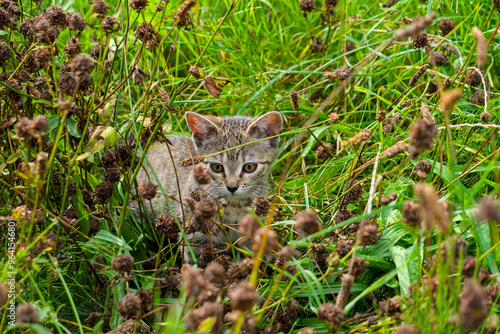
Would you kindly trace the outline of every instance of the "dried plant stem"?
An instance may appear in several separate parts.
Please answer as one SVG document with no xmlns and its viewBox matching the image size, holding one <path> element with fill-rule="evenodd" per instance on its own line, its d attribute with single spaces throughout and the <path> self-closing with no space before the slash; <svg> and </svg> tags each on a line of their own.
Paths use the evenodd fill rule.
<svg viewBox="0 0 500 334">
<path fill-rule="evenodd" d="M 373 200 L 378 183 L 381 181 L 382 177 L 381 175 L 377 177 L 377 170 L 380 157 L 381 146 L 382 147 L 381 143 L 377 143 L 379 144 L 379 148 L 376 155 L 375 160 L 372 176 L 368 202 L 367 201 L 366 212 L 368 214 L 370 214 L 372 210 L 372 206 Z"/>
<path fill-rule="evenodd" d="M 459 124 L 451 125 L 447 126 L 450 128 L 454 128 L 471 127 L 476 127 L 491 128 L 500 129 L 500 125 L 491 124 L 487 124 L 477 123 L 472 124 L 462 123 L 464 124 Z M 442 130 L 446 129 L 446 127 L 438 127 L 438 130 Z"/>
</svg>

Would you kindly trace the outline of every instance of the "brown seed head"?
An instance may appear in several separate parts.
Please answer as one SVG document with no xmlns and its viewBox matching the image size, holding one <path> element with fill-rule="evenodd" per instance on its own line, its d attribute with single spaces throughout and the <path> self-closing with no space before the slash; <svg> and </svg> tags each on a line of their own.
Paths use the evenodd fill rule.
<svg viewBox="0 0 500 334">
<path fill-rule="evenodd" d="M 337 113 L 333 112 L 329 114 L 329 120 L 330 124 L 334 124 L 338 122 L 339 121 L 339 117 Z"/>
<path fill-rule="evenodd" d="M 315 5 L 314 0 L 300 0 L 299 5 L 300 10 L 301 10 L 306 13 L 309 12 L 313 11 L 315 9 Z"/>
<path fill-rule="evenodd" d="M 484 106 L 485 104 L 485 93 L 480 91 L 477 91 L 470 97 L 469 102 L 471 103 L 480 106 Z"/>
<path fill-rule="evenodd" d="M 298 111 L 299 109 L 299 101 L 297 92 L 294 90 L 292 90 L 290 94 L 290 98 L 292 103 L 292 106 L 295 111 Z"/>
<path fill-rule="evenodd" d="M 460 318 L 462 322 L 463 329 L 466 333 L 477 330 L 484 322 L 487 318 L 490 310 L 490 305 L 487 294 L 483 291 L 482 287 L 471 279 L 469 279 L 465 284 L 462 291 L 462 296 L 460 297 L 459 310 Z"/>
<path fill-rule="evenodd" d="M 432 186 L 428 185 L 420 184 L 415 185 L 415 192 L 420 201 L 421 207 L 422 208 L 421 213 L 422 219 L 427 230 L 432 229 L 434 221 L 439 226 L 442 231 L 447 231 L 450 224 L 448 215 L 446 213 L 442 203 L 438 203 L 438 198 L 437 194 Z"/>
<path fill-rule="evenodd" d="M 484 198 L 479 201 L 476 216 L 477 221 L 483 221 L 500 222 L 500 208 L 493 199 Z"/>
<path fill-rule="evenodd" d="M 465 78 L 468 78 L 468 82 L 470 86 L 475 87 L 481 85 L 482 81 L 482 73 L 479 71 L 475 69 L 473 69 L 470 71 L 466 73 Z"/>
<path fill-rule="evenodd" d="M 472 27 L 472 33 L 475 39 L 476 39 L 477 47 L 477 57 L 478 63 L 481 68 L 485 68 L 487 61 L 487 42 L 481 30 L 476 27 Z"/>
<path fill-rule="evenodd" d="M 199 79 L 201 77 L 200 74 L 200 69 L 198 67 L 194 66 L 190 66 L 189 73 L 195 77 L 197 79 Z"/>
<path fill-rule="evenodd" d="M 119 22 L 117 18 L 112 16 L 107 16 L 103 18 L 102 23 L 102 27 L 103 31 L 107 33 L 111 33 L 117 31 L 119 27 Z"/>
<path fill-rule="evenodd" d="M 197 330 L 201 323 L 207 319 L 211 318 L 215 320 L 215 322 L 213 325 L 214 333 L 222 324 L 222 320 L 224 313 L 224 309 L 222 304 L 214 302 L 206 302 L 199 308 L 191 310 L 187 318 L 186 322 L 186 326 L 189 332 L 193 332 Z"/>
<path fill-rule="evenodd" d="M 73 37 L 73 38 L 70 39 L 65 46 L 63 51 L 69 58 L 73 58 L 76 55 L 80 53 L 82 49 L 79 40 Z"/>
<path fill-rule="evenodd" d="M 72 72 L 78 75 L 82 73 L 90 73 L 90 71 L 94 68 L 96 64 L 95 62 L 89 55 L 85 54 L 80 54 L 76 55 L 71 63 L 71 68 Z"/>
<path fill-rule="evenodd" d="M 181 161 L 180 165 L 183 167 L 187 167 L 194 164 L 198 164 L 204 161 L 205 159 L 205 157 L 203 156 L 196 156 L 198 157 L 188 158 L 187 158 Z"/>
<path fill-rule="evenodd" d="M 48 130 L 49 125 L 48 120 L 48 118 L 44 115 L 39 115 L 34 118 L 29 124 L 30 132 L 31 134 L 34 138 L 38 138 L 44 135 Z"/>
<path fill-rule="evenodd" d="M 95 189 L 95 198 L 98 203 L 102 204 L 106 202 L 112 196 L 113 192 L 113 184 L 109 182 L 105 181 L 102 181 Z"/>
<path fill-rule="evenodd" d="M 136 319 L 140 317 L 141 313 L 142 305 L 142 301 L 140 297 L 136 295 L 132 294 L 128 294 L 117 304 L 117 311 L 126 319 Z"/>
<path fill-rule="evenodd" d="M 180 232 L 179 227 L 176 221 L 174 216 L 170 214 L 166 214 L 162 215 L 158 215 L 156 218 L 155 226 L 157 230 L 161 233 L 165 235 L 166 238 L 176 238 Z"/>
<path fill-rule="evenodd" d="M 412 45 L 413 43 L 413 48 L 416 49 L 424 48 L 428 43 L 428 35 L 425 33 L 417 35 L 411 37 Z"/>
<path fill-rule="evenodd" d="M 408 225 L 415 226 L 419 226 L 421 218 L 420 217 L 420 205 L 412 201 L 407 201 L 402 205 L 402 210 L 403 222 Z"/>
<path fill-rule="evenodd" d="M 251 214 L 246 214 L 241 221 L 239 228 L 239 232 L 243 237 L 250 238 L 254 236 L 256 231 L 260 228 L 260 226 L 257 219 Z"/>
<path fill-rule="evenodd" d="M 44 11 L 42 15 L 49 21 L 51 25 L 57 27 L 61 29 L 65 29 L 68 25 L 68 23 L 66 15 L 63 10 L 60 6 L 50 6 L 52 7 L 47 7 Z"/>
<path fill-rule="evenodd" d="M 431 57 L 429 57 L 429 62 L 434 65 L 437 66 L 441 66 L 445 64 L 449 59 L 449 56 L 440 51 L 439 51 L 432 53 Z"/>
<path fill-rule="evenodd" d="M 159 186 L 155 184 L 145 180 L 139 185 L 138 190 L 138 192 L 139 196 L 145 199 L 150 200 L 151 200 L 156 196 L 157 192 Z"/>
<path fill-rule="evenodd" d="M 268 199 L 260 195 L 259 194 L 252 202 L 251 206 L 256 215 L 260 217 L 264 217 L 268 214 L 270 207 L 270 203 Z"/>
<path fill-rule="evenodd" d="M 265 227 L 260 227 L 256 232 L 254 236 L 254 243 L 255 241 L 254 249 L 258 250 L 264 247 L 264 253 L 270 253 L 278 249 L 279 245 L 276 236 L 276 232 L 270 229 Z"/>
<path fill-rule="evenodd" d="M 205 198 L 201 198 L 200 201 L 196 203 L 195 208 L 194 216 L 199 220 L 202 221 L 209 219 L 215 215 L 217 211 L 213 201 Z"/>
<path fill-rule="evenodd" d="M 138 12 L 139 12 L 148 6 L 148 1 L 146 0 L 131 0 L 129 3 L 130 7 Z"/>
<path fill-rule="evenodd" d="M 296 215 L 295 220 L 295 224 L 294 228 L 297 232 L 303 236 L 311 235 L 320 231 L 322 226 L 318 218 L 316 213 L 312 210 L 308 210 L 303 212 Z"/>
<path fill-rule="evenodd" d="M 195 298 L 199 296 L 206 288 L 208 283 L 205 278 L 201 269 L 199 268 L 195 268 L 189 266 L 183 267 L 182 274 L 182 280 L 184 284 L 185 288 L 185 292 L 187 296 Z"/>
<path fill-rule="evenodd" d="M 31 304 L 29 303 L 26 303 L 19 305 L 16 310 L 16 321 L 20 323 L 31 323 L 38 324 L 40 323 L 39 314 L 37 308 Z"/>
<path fill-rule="evenodd" d="M 377 226 L 374 224 L 367 224 L 369 225 L 364 225 L 359 228 L 357 235 L 358 239 L 358 243 L 362 246 L 365 246 L 373 244 L 378 240 L 379 240 L 381 235 L 378 231 Z"/>
<path fill-rule="evenodd" d="M 151 305 L 153 301 L 153 294 L 151 290 L 147 290 L 141 289 L 135 293 L 136 296 L 140 298 L 141 302 L 142 308 L 145 309 Z"/>
<path fill-rule="evenodd" d="M 312 38 L 312 43 L 310 47 L 311 54 L 312 53 L 319 53 L 323 51 L 324 45 L 323 41 L 319 38 Z"/>
<path fill-rule="evenodd" d="M 84 30 L 86 25 L 86 21 L 83 19 L 81 15 L 73 12 L 66 13 L 66 17 L 68 22 L 68 26 L 69 30 L 74 31 L 82 31 Z"/>
<path fill-rule="evenodd" d="M 360 257 L 356 257 L 358 258 L 354 258 L 349 261 L 349 268 L 352 264 L 352 271 L 351 274 L 356 277 L 362 274 L 366 268 L 366 263 L 364 259 Z"/>
<path fill-rule="evenodd" d="M 353 240 L 347 239 L 349 240 L 338 240 L 337 244 L 336 245 L 336 252 L 340 258 L 344 258 L 352 249 L 353 244 Z"/>
<path fill-rule="evenodd" d="M 95 0 L 93 3 L 91 11 L 92 11 L 92 13 L 102 16 L 107 15 L 107 13 L 110 7 L 106 5 L 104 1 L 102 0 Z"/>
<path fill-rule="evenodd" d="M 349 78 L 351 74 L 351 69 L 344 65 L 342 66 L 334 71 L 335 72 L 325 72 L 324 75 L 325 79 L 334 80 L 335 78 L 339 78 L 339 80 L 343 81 Z"/>
<path fill-rule="evenodd" d="M 173 23 L 179 27 L 185 27 L 191 24 L 191 20 L 189 18 L 189 10 L 196 4 L 196 0 L 185 0 L 178 9 L 173 15 L 172 17 L 173 21 Z"/>
<path fill-rule="evenodd" d="M 392 158 L 404 152 L 408 151 L 409 147 L 409 145 L 400 143 L 401 144 L 397 144 L 386 149 L 383 153 L 383 157 L 386 158 Z"/>
<path fill-rule="evenodd" d="M 442 19 L 439 24 L 439 28 L 443 36 L 445 36 L 449 34 L 455 27 L 455 22 L 450 19 L 446 18 L 444 19 Z"/>
<path fill-rule="evenodd" d="M 437 17 L 437 13 L 431 13 L 424 18 L 418 17 L 413 19 L 410 25 L 404 28 L 400 29 L 395 32 L 394 37 L 398 40 L 404 40 L 412 36 L 420 34 L 428 28 L 432 24 L 433 20 Z"/>
<path fill-rule="evenodd" d="M 340 290 L 337 297 L 336 304 L 338 307 L 342 309 L 346 306 L 349 299 L 350 292 L 355 279 L 355 275 L 347 274 L 342 275 L 342 280 Z M 363 260 L 363 268 L 362 272 L 364 269 L 364 260 L 361 258 L 356 258 Z"/>
<path fill-rule="evenodd" d="M 329 322 L 334 328 L 339 327 L 342 322 L 345 321 L 345 317 L 344 310 L 340 307 L 336 305 L 330 304 L 332 303 L 328 303 L 320 306 L 317 310 L 317 315 L 318 319 Z"/>
<path fill-rule="evenodd" d="M 401 304 L 398 296 L 396 296 L 379 303 L 379 314 L 382 315 L 386 314 L 391 316 L 397 313 L 401 313 Z"/>
<path fill-rule="evenodd" d="M 393 192 L 386 196 L 381 198 L 380 203 L 383 205 L 387 205 L 394 201 L 398 198 L 398 194 L 395 192 Z"/>
<path fill-rule="evenodd" d="M 242 281 L 232 290 L 230 292 L 231 309 L 234 310 L 243 312 L 248 311 L 258 302 L 259 296 L 255 290 L 255 288 L 246 281 Z"/>
<path fill-rule="evenodd" d="M 409 87 L 415 87 L 417 83 L 420 78 L 426 71 L 429 66 L 430 65 L 426 64 L 419 68 L 419 69 L 412 77 L 409 82 Z"/>
<path fill-rule="evenodd" d="M 140 24 L 139 25 L 135 33 L 136 38 L 145 43 L 149 40 L 156 40 L 156 38 L 155 29 L 153 25 L 146 21 L 145 21 Z"/>
<path fill-rule="evenodd" d="M 481 122 L 486 123 L 491 123 L 492 119 L 492 117 L 490 113 L 486 111 L 484 111 L 480 114 L 480 118 Z"/>
<path fill-rule="evenodd" d="M 386 118 L 387 113 L 386 110 L 382 109 L 380 109 L 376 114 L 376 116 L 375 117 L 378 122 L 384 122 L 384 121 Z"/>
<path fill-rule="evenodd" d="M 409 134 L 410 136 L 410 143 L 413 148 L 419 153 L 423 152 L 423 151 L 432 149 L 434 145 L 434 141 L 433 139 L 436 134 L 432 126 L 428 120 L 424 119 L 418 119 L 414 124 L 411 129 Z"/>
<path fill-rule="evenodd" d="M 319 146 L 316 150 L 315 152 L 317 156 L 320 160 L 326 161 L 332 157 L 333 156 L 329 153 L 332 152 L 334 152 L 334 148 L 332 144 L 330 143 L 324 143 L 324 144 Z"/>
<path fill-rule="evenodd" d="M 10 45 L 5 42 L 0 42 L 0 64 L 4 64 L 11 56 L 12 51 Z"/>
<path fill-rule="evenodd" d="M 353 147 L 358 146 L 365 142 L 369 140 L 371 136 L 371 131 L 367 129 L 365 129 L 361 131 L 353 137 L 348 139 L 347 142 L 346 146 L 349 147 Z"/>
<path fill-rule="evenodd" d="M 210 183 L 211 179 L 210 174 L 208 169 L 200 165 L 196 165 L 193 170 L 193 177 L 196 182 L 201 185 L 205 185 Z"/>
<path fill-rule="evenodd" d="M 430 172 L 431 170 L 431 166 L 428 162 L 424 160 L 420 160 L 417 164 L 415 168 L 414 167 L 414 172 L 417 176 L 421 180 L 426 178 Z"/>
<path fill-rule="evenodd" d="M 113 269 L 121 273 L 127 273 L 131 271 L 134 265 L 134 258 L 131 256 L 126 254 L 122 254 L 113 259 L 112 264 Z"/>
<path fill-rule="evenodd" d="M 226 281 L 226 280 L 225 276 L 226 272 L 225 268 L 220 264 L 215 262 L 210 262 L 207 266 L 204 272 L 204 275 L 208 282 L 209 282 L 214 285 L 224 285 Z"/>
</svg>

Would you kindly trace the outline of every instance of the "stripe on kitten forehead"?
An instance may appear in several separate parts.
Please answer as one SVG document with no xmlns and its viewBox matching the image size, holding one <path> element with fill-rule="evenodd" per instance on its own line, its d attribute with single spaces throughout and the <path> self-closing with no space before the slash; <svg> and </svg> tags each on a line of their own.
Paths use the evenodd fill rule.
<svg viewBox="0 0 500 334">
<path fill-rule="evenodd" d="M 191 193 L 200 187 L 192 177 L 193 166 L 181 167 L 180 162 L 185 159 L 196 156 L 207 156 L 219 152 L 223 152 L 209 157 L 200 164 L 208 169 L 211 179 L 209 184 L 201 186 L 203 192 L 217 200 L 223 200 L 228 204 L 224 211 L 222 222 L 226 227 L 231 243 L 239 239 L 238 225 L 244 215 L 248 213 L 247 208 L 258 195 L 267 196 L 269 188 L 268 175 L 278 150 L 279 138 L 269 138 L 279 134 L 282 126 L 282 118 L 278 112 L 270 112 L 256 118 L 243 117 L 239 116 L 227 117 L 203 116 L 193 112 L 187 112 L 185 116 L 193 139 L 176 136 L 167 138 L 172 143 L 171 150 L 179 179 L 181 195 L 179 194 L 175 172 L 167 147 L 158 143 L 153 144 L 137 177 L 138 184 L 147 179 L 149 173 L 151 182 L 161 184 L 166 195 L 171 195 L 178 200 L 170 201 L 176 216 L 183 220 L 183 214 L 179 200 L 189 197 Z M 199 245 L 207 244 L 210 240 L 215 246 L 225 247 L 229 241 L 219 230 L 215 235 L 208 236 L 200 231 L 186 235 L 196 254 Z M 150 218 L 154 222 L 156 216 L 169 211 L 169 207 L 163 194 L 159 194 L 150 203 L 146 202 L 145 207 Z M 184 219 L 188 219 L 191 213 L 188 206 L 184 206 Z M 184 251 L 184 257 L 187 262 L 194 263 L 188 251 Z M 131 203 L 134 215 L 138 217 L 137 203 Z M 152 172 L 156 173 L 156 178 Z"/>
</svg>

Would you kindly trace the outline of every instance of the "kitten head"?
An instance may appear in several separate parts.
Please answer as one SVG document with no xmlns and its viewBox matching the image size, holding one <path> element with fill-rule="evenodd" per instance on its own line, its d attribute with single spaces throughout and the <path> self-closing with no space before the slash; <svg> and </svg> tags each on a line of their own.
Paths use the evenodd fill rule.
<svg viewBox="0 0 500 334">
<path fill-rule="evenodd" d="M 279 137 L 268 138 L 280 134 L 282 123 L 282 118 L 278 112 L 269 112 L 262 116 L 254 118 L 236 116 L 232 117 L 224 117 L 204 116 L 191 112 L 186 112 L 186 119 L 196 148 L 198 153 L 205 156 L 230 149 L 230 150 L 207 158 L 203 164 L 208 168 L 215 187 L 211 187 L 213 195 L 220 198 L 225 198 L 229 203 L 238 201 L 247 203 L 259 195 L 265 195 L 268 175 L 272 164 L 278 151 Z M 236 147 L 244 144 L 248 144 L 241 147 Z"/>
</svg>

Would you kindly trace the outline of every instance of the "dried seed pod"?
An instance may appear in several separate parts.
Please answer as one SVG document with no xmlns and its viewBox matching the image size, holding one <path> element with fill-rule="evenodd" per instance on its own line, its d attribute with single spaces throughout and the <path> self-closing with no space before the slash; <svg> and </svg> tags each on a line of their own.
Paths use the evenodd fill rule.
<svg viewBox="0 0 500 334">
<path fill-rule="evenodd" d="M 69 30 L 74 31 L 81 31 L 85 30 L 86 22 L 81 15 L 73 12 L 70 12 L 66 14 L 66 17 L 68 22 L 68 26 Z"/>
<path fill-rule="evenodd" d="M 117 31 L 119 26 L 119 22 L 117 18 L 115 17 L 113 17 L 107 16 L 103 18 L 102 23 L 102 27 L 103 31 L 107 33 L 111 33 Z"/>
<path fill-rule="evenodd" d="M 132 269 L 134 265 L 134 258 L 131 256 L 127 254 L 122 254 L 113 259 L 112 264 L 113 269 L 121 273 L 129 273 Z"/>
<path fill-rule="evenodd" d="M 412 77 L 409 82 L 409 87 L 415 87 L 418 81 L 426 71 L 429 66 L 430 65 L 426 64 L 419 68 L 419 69 Z"/>
<path fill-rule="evenodd" d="M 402 210 L 403 222 L 408 225 L 415 226 L 419 226 L 421 218 L 420 217 L 420 212 L 421 210 L 420 205 L 412 201 L 407 201 L 402 205 Z"/>
<path fill-rule="evenodd" d="M 322 50 L 323 52 L 324 45 L 323 41 L 319 38 L 314 38 L 313 36 L 312 41 L 310 48 L 311 53 L 320 53 Z"/>
<path fill-rule="evenodd" d="M 172 16 L 173 22 L 176 26 L 181 27 L 185 27 L 191 24 L 191 20 L 189 18 L 189 10 L 196 4 L 196 0 L 185 0 L 178 9 Z"/>
<path fill-rule="evenodd" d="M 477 330 L 484 322 L 487 318 L 490 310 L 490 305 L 487 294 L 483 291 L 482 287 L 471 279 L 469 279 L 463 287 L 462 296 L 460 297 L 459 310 L 460 317 L 463 329 L 466 333 Z"/>
<path fill-rule="evenodd" d="M 254 249 L 259 250 L 263 247 L 265 253 L 270 253 L 278 249 L 279 245 L 276 236 L 276 232 L 266 227 L 262 227 L 257 230 L 254 236 Z M 266 243 L 263 246 L 262 243 L 264 242 Z"/>
<path fill-rule="evenodd" d="M 429 59 L 430 63 L 436 66 L 441 66 L 445 64 L 449 59 L 449 56 L 440 51 L 439 51 L 432 53 L 431 57 L 429 57 Z"/>
<path fill-rule="evenodd" d="M 246 281 L 242 281 L 232 290 L 230 292 L 231 309 L 243 312 L 248 311 L 258 302 L 259 296 L 255 290 L 255 288 Z"/>
<path fill-rule="evenodd" d="M 157 192 L 159 186 L 155 184 L 145 180 L 143 181 L 142 181 L 138 188 L 138 192 L 140 197 L 145 198 L 143 199 L 151 200 L 156 196 Z"/>
<path fill-rule="evenodd" d="M 333 112 L 329 114 L 329 120 L 330 124 L 334 124 L 338 122 L 339 118 L 338 114 L 334 112 Z"/>
<path fill-rule="evenodd" d="M 424 119 L 418 119 L 411 128 L 410 133 L 410 143 L 412 148 L 416 150 L 416 153 L 420 153 L 426 150 L 432 149 L 434 145 L 434 137 L 436 133 L 434 129 L 428 120 Z"/>
<path fill-rule="evenodd" d="M 484 106 L 485 104 L 485 93 L 484 93 L 480 91 L 477 91 L 470 97 L 469 102 L 471 103 L 480 106 Z"/>
<path fill-rule="evenodd" d="M 445 36 L 449 34 L 455 27 L 455 22 L 450 19 L 446 18 L 442 20 L 441 20 L 439 24 L 439 28 L 443 36 Z"/>
<path fill-rule="evenodd" d="M 317 310 L 317 315 L 318 319 L 329 322 L 331 326 L 335 328 L 339 327 L 342 322 L 345 321 L 345 317 L 344 310 L 339 306 L 328 303 L 320 306 Z"/>
<path fill-rule="evenodd" d="M 343 81 L 349 78 L 351 74 L 351 72 L 350 68 L 344 65 L 337 69 L 333 72 L 325 72 L 324 75 L 325 79 L 333 80 L 337 78 L 342 81 Z"/>
<path fill-rule="evenodd" d="M 148 3 L 148 1 L 146 0 L 132 0 L 128 3 L 130 7 L 138 12 L 142 11 L 143 9 L 147 7 Z"/>
<path fill-rule="evenodd" d="M 380 203 L 383 205 L 387 205 L 389 204 L 398 198 L 398 194 L 395 192 L 394 192 L 390 194 L 382 198 L 381 197 Z"/>
<path fill-rule="evenodd" d="M 210 174 L 208 169 L 200 165 L 196 165 L 193 170 L 193 177 L 196 182 L 200 185 L 205 185 L 210 183 L 211 179 Z"/>
<path fill-rule="evenodd" d="M 136 296 L 140 298 L 142 307 L 144 310 L 152 304 L 153 300 L 153 294 L 151 290 L 147 290 L 141 289 L 135 293 Z"/>
<path fill-rule="evenodd" d="M 260 226 L 257 219 L 251 214 L 248 214 L 243 217 L 239 226 L 239 231 L 242 236 L 248 238 L 253 237 L 258 229 L 260 228 Z"/>
<path fill-rule="evenodd" d="M 438 203 L 438 198 L 437 194 L 432 186 L 428 185 L 420 184 L 415 185 L 415 192 L 420 201 L 421 209 L 422 207 L 421 213 L 422 219 L 425 225 L 426 229 L 431 230 L 435 221 L 442 231 L 447 231 L 450 225 L 449 218 L 447 214 L 445 209 L 441 203 Z"/>
<path fill-rule="evenodd" d="M 195 208 L 194 214 L 195 218 L 201 221 L 203 221 L 209 219 L 215 215 L 217 211 L 213 201 L 208 199 L 203 198 L 198 202 L 196 203 Z"/>
<path fill-rule="evenodd" d="M 300 234 L 304 236 L 311 235 L 320 231 L 322 226 L 317 216 L 316 212 L 312 211 L 313 210 L 309 210 L 303 212 L 296 215 L 295 220 L 295 224 L 294 229 Z"/>
<path fill-rule="evenodd" d="M 347 143 L 346 147 L 353 147 L 358 146 L 363 143 L 369 140 L 371 136 L 371 131 L 367 129 L 365 129 L 361 131 L 353 137 L 348 139 L 346 142 Z"/>
<path fill-rule="evenodd" d="M 104 1 L 102 0 L 94 0 L 91 11 L 92 11 L 92 13 L 102 16 L 107 15 L 107 13 L 110 7 L 106 5 Z"/>
<path fill-rule="evenodd" d="M 165 235 L 166 238 L 176 238 L 180 232 L 179 227 L 174 216 L 170 214 L 165 214 L 163 215 L 158 215 L 156 218 L 155 226 L 157 230 L 161 233 Z"/>
<path fill-rule="evenodd" d="M 138 39 L 144 43 L 145 43 L 150 40 L 156 40 L 156 38 L 155 29 L 153 25 L 148 22 L 145 21 L 140 24 L 139 25 L 135 33 L 134 34 L 136 37 Z"/>
<path fill-rule="evenodd" d="M 188 158 L 187 158 L 181 161 L 180 165 L 183 167 L 187 167 L 194 164 L 198 164 L 204 161 L 205 160 L 205 156 L 196 156 L 198 157 Z"/>
<path fill-rule="evenodd" d="M 105 181 L 102 181 L 95 189 L 95 193 L 94 191 L 95 198 L 98 203 L 103 204 L 112 196 L 113 192 L 113 184 L 109 182 Z"/>
<path fill-rule="evenodd" d="M 204 275 L 208 282 L 215 285 L 221 285 L 221 286 L 225 284 L 226 280 L 225 276 L 226 272 L 225 268 L 220 264 L 215 262 L 210 262 L 207 266 L 204 272 Z"/>
<path fill-rule="evenodd" d="M 299 104 L 298 95 L 296 91 L 294 90 L 292 90 L 290 94 L 290 98 L 292 103 L 292 106 L 295 111 L 298 111 L 299 109 Z"/>
<path fill-rule="evenodd" d="M 270 203 L 268 199 L 262 196 L 257 196 L 252 202 L 251 206 L 256 215 L 260 217 L 264 217 L 268 214 L 270 207 Z"/>
<path fill-rule="evenodd" d="M 413 43 L 413 48 L 416 49 L 424 48 L 428 43 L 428 37 L 426 33 L 424 33 L 422 34 L 416 35 L 411 37 L 412 45 Z"/>
<path fill-rule="evenodd" d="M 379 314 L 382 315 L 386 314 L 391 316 L 397 313 L 401 313 L 401 304 L 398 296 L 396 296 L 379 303 Z"/>
<path fill-rule="evenodd" d="M 301 10 L 306 13 L 309 12 L 313 11 L 315 9 L 315 5 L 314 0 L 300 0 L 299 5 L 300 10 Z"/>
<path fill-rule="evenodd" d="M 136 319 L 140 317 L 141 313 L 142 306 L 142 302 L 140 297 L 133 294 L 128 294 L 117 304 L 117 311 L 126 319 Z"/>
<path fill-rule="evenodd" d="M 480 116 L 481 122 L 486 123 L 491 123 L 492 119 L 492 117 L 490 113 L 486 111 L 485 111 L 480 114 Z"/>
<path fill-rule="evenodd" d="M 432 24 L 433 20 L 437 17 L 437 13 L 431 13 L 424 18 L 418 17 L 413 19 L 410 25 L 404 28 L 400 29 L 395 32 L 394 37 L 398 40 L 404 40 L 412 36 L 420 34 L 428 28 Z"/>
<path fill-rule="evenodd" d="M 387 113 L 386 110 L 382 109 L 380 109 L 376 114 L 376 116 L 375 117 L 378 122 L 384 122 L 384 121 L 386 118 Z"/>
<path fill-rule="evenodd" d="M 348 301 L 351 289 L 355 279 L 355 276 L 350 274 L 345 274 L 342 276 L 342 280 L 340 290 L 337 296 L 336 305 L 342 309 L 346 306 Z M 363 266 L 365 261 L 361 258 L 356 258 L 363 260 Z"/>
<path fill-rule="evenodd" d="M 351 264 L 352 266 L 352 270 L 351 274 L 356 277 L 362 274 L 366 268 L 366 263 L 364 259 L 360 257 L 358 257 L 351 259 L 349 262 L 349 266 L 351 269 Z"/>
<path fill-rule="evenodd" d="M 450 113 L 455 105 L 459 99 L 461 95 L 461 91 L 457 89 L 446 92 L 443 96 L 440 103 L 442 108 L 446 113 Z"/>
<path fill-rule="evenodd" d="M 331 153 L 329 153 L 334 151 L 334 148 L 332 144 L 330 143 L 325 143 L 321 146 L 319 146 L 315 152 L 317 156 L 320 160 L 326 161 L 332 157 Z"/>
<path fill-rule="evenodd" d="M 392 158 L 396 156 L 401 153 L 408 151 L 409 147 L 409 145 L 400 143 L 392 146 L 386 149 L 383 153 L 383 157 L 386 158 Z"/>
<path fill-rule="evenodd" d="M 373 224 L 369 224 L 367 225 L 361 226 L 357 233 L 357 238 L 359 245 L 364 246 L 370 245 L 375 243 L 376 241 L 380 239 L 381 234 L 378 232 L 378 228 L 377 225 Z"/>
<path fill-rule="evenodd" d="M 478 87 L 482 82 L 482 76 L 481 72 L 476 69 L 471 69 L 465 76 L 465 78 L 468 78 L 468 82 L 471 87 Z"/>
<path fill-rule="evenodd" d="M 337 244 L 336 245 L 336 252 L 340 258 L 344 258 L 352 249 L 353 245 L 353 240 L 338 240 Z"/>
<path fill-rule="evenodd" d="M 476 39 L 477 47 L 477 57 L 478 63 L 481 68 L 485 68 L 487 61 L 487 46 L 488 46 L 485 38 L 481 30 L 476 27 L 472 27 L 472 33 L 475 39 Z"/>
</svg>

